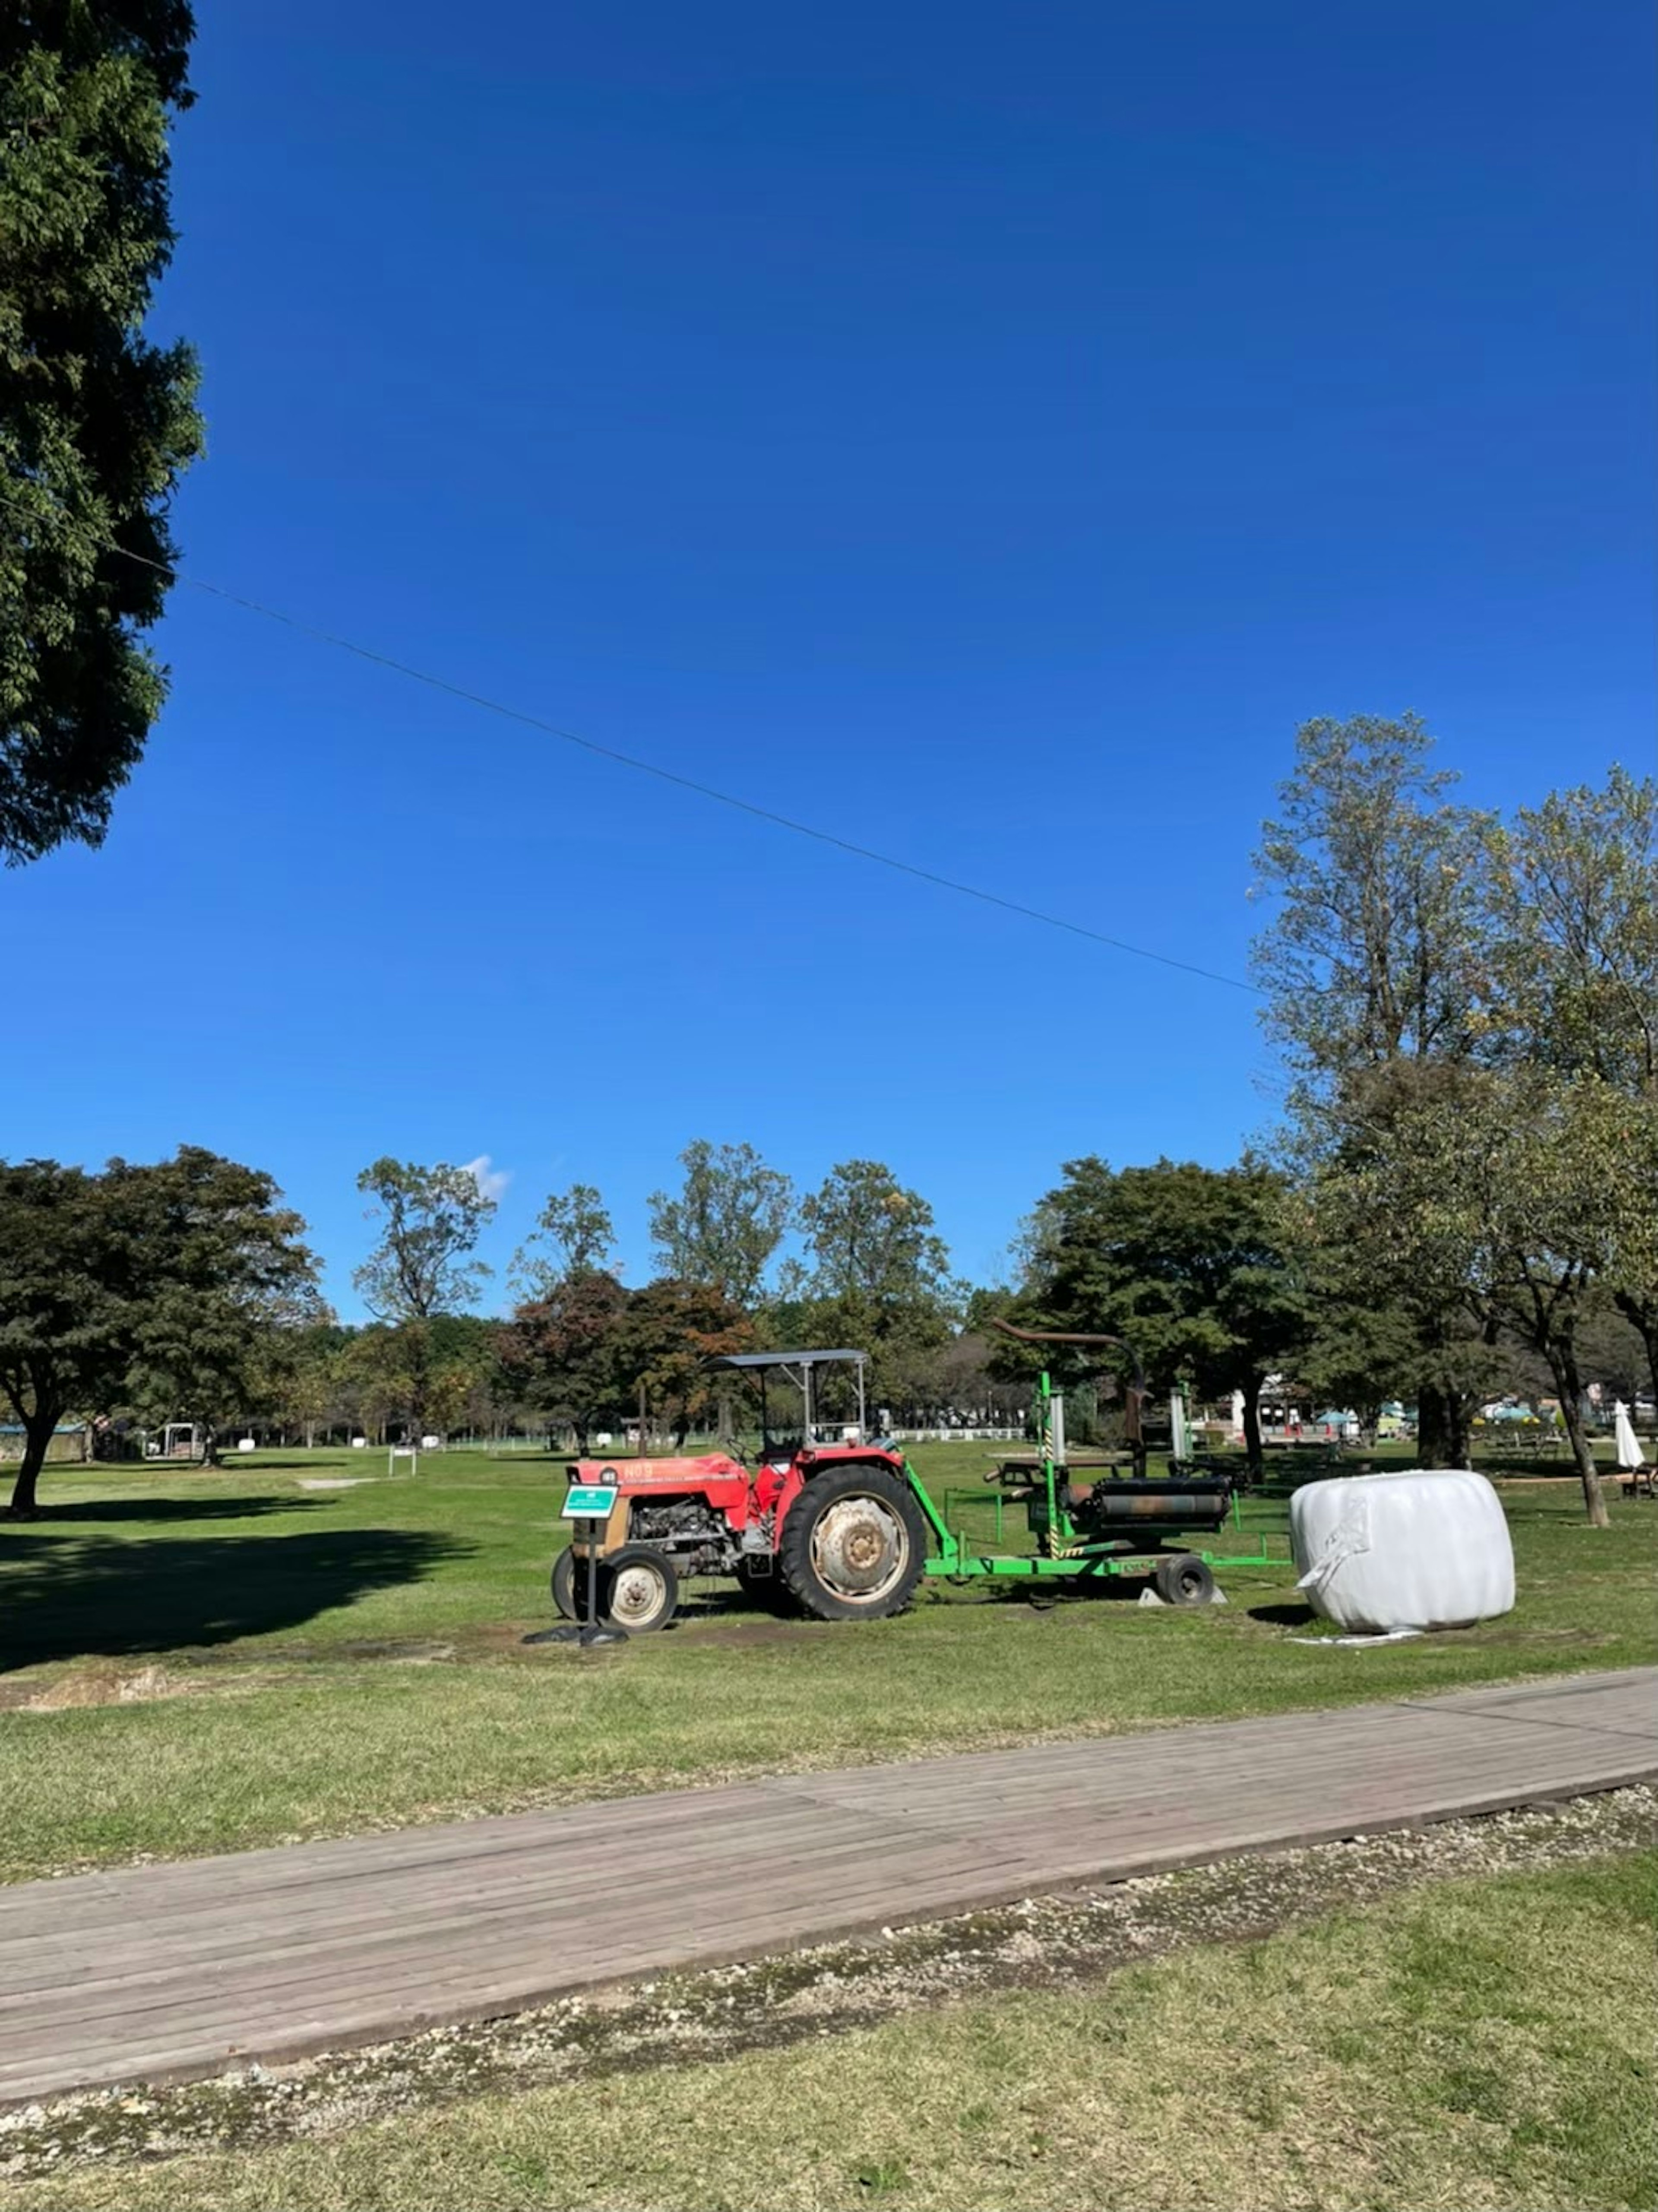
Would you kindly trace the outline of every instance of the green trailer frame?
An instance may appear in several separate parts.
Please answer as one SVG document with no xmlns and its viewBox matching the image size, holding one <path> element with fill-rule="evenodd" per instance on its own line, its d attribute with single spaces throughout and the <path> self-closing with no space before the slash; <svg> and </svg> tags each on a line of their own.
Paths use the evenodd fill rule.
<svg viewBox="0 0 1658 2212">
<path fill-rule="evenodd" d="M 909 1460 L 904 1462 L 906 1477 L 938 1548 L 923 1564 L 925 1575 L 964 1583 L 981 1579 L 1040 1578 L 1081 1582 L 1127 1575 L 1144 1576 L 1156 1562 L 1174 1553 L 1194 1555 L 1211 1566 L 1267 1566 L 1283 1563 L 1267 1549 L 1265 1532 L 1255 1532 L 1257 1549 L 1220 1551 L 1193 1544 L 1138 1543 L 1130 1536 L 1103 1538 L 1078 1530 L 1069 1507 L 1066 1462 L 1059 1457 L 1051 1373 L 1045 1368 L 1038 1375 L 1033 1413 L 1037 1432 L 1038 1461 L 1024 1499 L 1024 1510 L 1035 1547 L 1029 1553 L 981 1551 L 950 1523 L 949 1507 L 952 1498 L 978 1498 L 959 1488 L 944 1492 L 942 1511 Z M 1121 1344 L 1119 1339 L 1024 1331 L 998 1322 L 1002 1332 L 1028 1343 Z M 1137 1360 L 1135 1385 L 1130 1395 L 1131 1429 L 1138 1439 L 1139 1401 L 1145 1393 Z M 999 1489 L 984 1497 L 996 1507 L 996 1539 L 999 1543 L 1006 1498 Z M 1232 1490 L 1230 1522 L 1241 1539 L 1246 1537 L 1237 1491 Z"/>
</svg>

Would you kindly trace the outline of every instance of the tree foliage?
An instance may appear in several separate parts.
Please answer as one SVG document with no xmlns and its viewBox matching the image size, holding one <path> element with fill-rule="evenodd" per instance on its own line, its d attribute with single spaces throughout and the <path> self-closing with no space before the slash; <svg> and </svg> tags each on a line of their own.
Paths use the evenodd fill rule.
<svg viewBox="0 0 1658 2212">
<path fill-rule="evenodd" d="M 1578 1344 L 1597 1310 L 1612 1297 L 1647 1336 L 1658 1381 L 1658 1267 L 1643 1279 L 1646 1237 L 1626 1217 L 1652 1212 L 1646 1132 L 1658 1022 L 1658 791 L 1615 769 L 1606 784 L 1555 793 L 1507 824 L 1453 805 L 1424 729 L 1412 720 L 1308 725 L 1278 820 L 1267 824 L 1260 865 L 1279 908 L 1256 946 L 1270 1027 L 1293 1066 L 1291 1157 L 1309 1178 L 1322 1282 L 1352 1308 L 1390 1306 L 1413 1334 L 1424 1456 L 1466 1462 L 1468 1413 L 1497 1355 L 1513 1345 L 1535 1352 L 1554 1379 L 1594 1518 L 1602 1518 L 1582 1418 Z"/>
<path fill-rule="evenodd" d="M 826 1345 L 864 1349 L 872 1355 L 868 1381 L 878 1396 L 908 1403 L 926 1395 L 967 1296 L 967 1287 L 951 1276 L 948 1248 L 937 1231 L 932 1207 L 918 1192 L 904 1188 L 885 1163 L 856 1159 L 837 1164 L 819 1188 L 802 1200 L 799 1217 L 808 1256 L 789 1287 L 795 1292 L 784 1333 Z"/>
<path fill-rule="evenodd" d="M 1487 854 L 1491 818 L 1452 803 L 1455 774 L 1432 765 L 1433 741 L 1418 719 L 1366 718 L 1308 722 L 1297 734 L 1295 771 L 1280 788 L 1278 816 L 1265 823 L 1255 863 L 1262 890 L 1276 900 L 1278 911 L 1257 939 L 1254 967 L 1268 995 L 1267 1025 L 1296 1072 L 1303 1109 L 1355 1072 L 1404 1058 L 1467 1058 L 1479 1052 L 1489 1027 L 1492 985 Z"/>
<path fill-rule="evenodd" d="M 557 1285 L 572 1276 L 596 1270 L 616 1271 L 614 1227 L 599 1189 L 591 1184 L 575 1183 L 565 1190 L 551 1193 L 537 1217 L 536 1228 L 514 1255 L 509 1277 L 520 1298 L 528 1301 L 547 1297 Z"/>
<path fill-rule="evenodd" d="M 190 103 L 185 70 L 193 19 L 184 0 L 13 0 L 0 18 L 0 849 L 12 864 L 35 859 L 66 840 L 101 842 L 115 793 L 131 772 L 165 697 L 166 673 L 141 640 L 161 612 L 175 550 L 165 521 L 168 495 L 202 444 L 195 359 L 188 346 L 156 347 L 143 336 L 143 319 L 173 244 L 167 197 L 169 119 Z"/>
<path fill-rule="evenodd" d="M 1321 1200 L 1332 1235 L 1366 1244 L 1376 1274 L 1409 1285 L 1426 1311 L 1462 1310 L 1489 1346 L 1505 1337 L 1533 1351 L 1546 1364 L 1555 1387 L 1592 1520 L 1606 1520 L 1591 1449 L 1583 1425 L 1579 1342 L 1601 1289 L 1631 1274 L 1658 1278 L 1658 1218 L 1649 1196 L 1658 1177 L 1658 1115 L 1592 1076 L 1561 1080 L 1528 1066 L 1515 1070 L 1465 1069 L 1406 1093 L 1327 1176 Z"/>
<path fill-rule="evenodd" d="M 1259 1401 L 1265 1378 L 1293 1362 L 1309 1334 L 1309 1304 L 1284 1218 L 1285 1194 L 1281 1178 L 1263 1164 L 1248 1164 L 1223 1170 L 1168 1160 L 1115 1171 L 1093 1156 L 1066 1164 L 1063 1181 L 1036 1209 L 1022 1310 L 1044 1328 L 1120 1334 L 1133 1347 L 1154 1389 L 1189 1379 L 1204 1397 L 1242 1392 L 1250 1456 L 1260 1459 Z"/>
<path fill-rule="evenodd" d="M 1501 840 L 1504 977 L 1517 1031 L 1514 1057 L 1566 1076 L 1588 1075 L 1651 1109 L 1658 1103 L 1658 781 L 1614 766 L 1603 789 L 1587 784 L 1551 794 L 1535 809 L 1522 810 Z M 1658 1394 L 1658 1270 L 1644 1279 L 1627 1264 L 1609 1287 L 1618 1310 L 1643 1339 L 1653 1389 Z"/>
<path fill-rule="evenodd" d="M 379 1226 L 380 1237 L 368 1257 L 354 1273 L 353 1281 L 371 1312 L 382 1320 L 416 1322 L 463 1310 L 479 1293 L 491 1270 L 471 1258 L 480 1237 L 496 1211 L 496 1200 L 484 1194 L 471 1168 L 440 1164 L 425 1167 L 382 1156 L 358 1176 L 357 1188 L 374 1200 L 364 1217 Z"/>
<path fill-rule="evenodd" d="M 616 1337 L 618 1382 L 629 1395 L 642 1388 L 651 1413 L 666 1418 L 680 1446 L 689 1427 L 712 1419 L 718 1390 L 718 1370 L 711 1374 L 706 1363 L 750 1349 L 754 1341 L 754 1325 L 741 1306 L 711 1285 L 663 1277 L 629 1295 Z"/>
<path fill-rule="evenodd" d="M 196 1147 L 182 1147 L 173 1159 L 149 1166 L 113 1160 L 98 1175 L 44 1160 L 0 1168 L 0 1385 L 25 1431 L 25 1451 L 10 1510 L 33 1513 L 39 1469 L 53 1430 L 68 1416 L 130 1406 L 157 1419 L 195 1419 L 212 1429 L 253 1387 L 274 1328 L 302 1318 L 314 1302 L 314 1260 L 300 1240 L 304 1224 L 285 1207 L 270 1176 Z"/>
<path fill-rule="evenodd" d="M 1588 1074 L 1633 1095 L 1658 1097 L 1658 781 L 1613 767 L 1603 789 L 1586 784 L 1549 794 L 1538 808 L 1520 810 L 1513 824 L 1497 836 L 1503 989 L 1524 1058 L 1569 1074 Z"/>
<path fill-rule="evenodd" d="M 501 1334 L 501 1358 L 513 1384 L 528 1403 L 574 1429 L 583 1450 L 592 1429 L 603 1419 L 614 1416 L 627 1400 L 617 1354 L 628 1295 L 618 1279 L 604 1271 L 592 1270 L 556 1284 L 546 1297 L 521 1305 Z"/>
<path fill-rule="evenodd" d="M 752 1307 L 760 1296 L 766 1273 L 789 1224 L 794 1199 L 789 1176 L 767 1164 L 749 1144 L 714 1146 L 701 1138 L 689 1144 L 679 1158 L 684 1174 L 677 1196 L 659 1189 L 648 1198 L 652 1241 L 662 1254 L 667 1276 L 683 1282 L 707 1285 L 745 1310 Z"/>
</svg>

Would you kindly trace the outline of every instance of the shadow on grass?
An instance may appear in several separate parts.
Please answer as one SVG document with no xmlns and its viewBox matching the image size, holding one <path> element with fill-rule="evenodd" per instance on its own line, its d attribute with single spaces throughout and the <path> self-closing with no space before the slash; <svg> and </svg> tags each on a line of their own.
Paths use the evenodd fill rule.
<svg viewBox="0 0 1658 2212">
<path fill-rule="evenodd" d="M 1306 1603 L 1283 1602 L 1248 1607 L 1248 1618 L 1270 1625 L 1289 1627 L 1303 1627 L 1314 1622 L 1317 1617 L 1313 1607 Z"/>
<path fill-rule="evenodd" d="M 83 1523 L 155 1522 L 173 1521 L 203 1522 L 257 1518 L 274 1514 L 300 1514 L 315 1511 L 323 1500 L 276 1493 L 199 1498 L 151 1497 L 104 1498 L 79 1501 L 48 1501 L 40 1504 L 29 1521 L 5 1525 L 35 1529 L 55 1522 Z M 9 1554 L 0 1547 L 0 1565 Z"/>
<path fill-rule="evenodd" d="M 54 1660 L 91 1656 L 155 1655 L 184 1648 L 218 1645 L 288 1629 L 371 1592 L 423 1579 L 448 1560 L 468 1555 L 473 1546 L 413 1531 L 353 1530 L 283 1535 L 161 1538 L 137 1544 L 114 1538 L 43 1534 L 30 1530 L 0 1547 L 0 1671 Z"/>
</svg>

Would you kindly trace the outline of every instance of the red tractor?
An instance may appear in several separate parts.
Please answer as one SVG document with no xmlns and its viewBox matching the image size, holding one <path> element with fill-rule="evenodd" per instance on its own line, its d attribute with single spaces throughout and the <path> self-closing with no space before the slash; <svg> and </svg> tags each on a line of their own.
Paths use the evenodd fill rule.
<svg viewBox="0 0 1658 2212">
<path fill-rule="evenodd" d="M 865 1441 L 865 1353 L 843 1349 L 750 1353 L 714 1361 L 717 1367 L 753 1373 L 760 1383 L 762 1443 L 753 1467 L 727 1453 L 659 1459 L 577 1462 L 568 1469 L 571 1484 L 603 1485 L 616 1493 L 598 1541 L 598 1609 L 601 1620 L 633 1633 L 661 1627 L 675 1614 L 683 1579 L 697 1575 L 735 1576 L 750 1597 L 774 1609 L 830 1620 L 886 1617 L 907 1607 L 926 1565 L 929 1531 L 901 1451 Z M 578 1539 L 554 1562 L 551 1590 L 557 1609 L 569 1620 L 586 1614 L 587 1544 L 578 1522 Z M 829 1365 L 853 1369 L 857 1417 L 842 1423 L 817 1420 L 817 1370 Z M 765 1381 L 780 1373 L 800 1395 L 799 1433 L 771 1435 Z"/>
<path fill-rule="evenodd" d="M 1190 1532 L 1242 1527 L 1232 1480 L 1180 1448 L 1163 1476 L 1151 1472 L 1141 1414 L 1147 1390 L 1133 1350 L 1116 1337 L 1028 1330 L 999 1320 L 1000 1332 L 1031 1347 L 1063 1346 L 1065 1358 L 1108 1352 L 1134 1376 L 1124 1389 L 1122 1447 L 1077 1454 L 1066 1446 L 1063 1399 L 1045 1367 L 1037 1376 L 1030 1425 L 1035 1449 L 1002 1454 L 984 1477 L 1025 1510 L 1027 1549 L 981 1551 L 969 1531 L 951 1526 L 917 1472 L 896 1447 L 866 1439 L 864 1352 L 845 1350 L 743 1354 L 710 1364 L 758 1376 L 762 1443 L 752 1468 L 733 1454 L 573 1464 L 566 1506 L 580 1533 L 552 1567 L 552 1597 L 567 1620 L 589 1621 L 588 1581 L 595 1590 L 589 1633 L 658 1629 L 672 1617 L 686 1576 L 732 1574 L 756 1602 L 827 1620 L 884 1618 L 905 1609 L 924 1574 L 965 1584 L 983 1578 L 1045 1582 L 1082 1590 L 1123 1576 L 1142 1578 L 1164 1605 L 1204 1605 L 1214 1597 L 1213 1565 L 1269 1565 L 1264 1542 L 1255 1553 L 1188 1549 Z M 850 1366 L 855 1382 L 856 1419 L 820 1423 L 815 1378 L 825 1365 Z M 803 1412 L 798 1433 L 774 1438 L 768 1417 L 766 1376 L 780 1372 L 799 1391 Z"/>
</svg>

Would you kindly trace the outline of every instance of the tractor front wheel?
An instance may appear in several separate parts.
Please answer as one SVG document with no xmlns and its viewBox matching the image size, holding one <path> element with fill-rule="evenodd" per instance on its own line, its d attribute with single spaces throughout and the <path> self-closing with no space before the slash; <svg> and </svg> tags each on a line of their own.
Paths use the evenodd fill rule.
<svg viewBox="0 0 1658 2212">
<path fill-rule="evenodd" d="M 634 1634 L 660 1629 L 673 1617 L 678 1605 L 679 1581 L 671 1556 L 644 1544 L 625 1544 L 600 1562 L 599 1606 L 603 1624 Z"/>
<path fill-rule="evenodd" d="M 556 1611 L 566 1620 L 585 1620 L 586 1613 L 586 1565 L 585 1558 L 580 1558 L 568 1547 L 557 1554 L 552 1565 L 550 1581 L 551 1596 Z"/>
<path fill-rule="evenodd" d="M 908 1486 L 883 1467 L 855 1466 L 811 1480 L 788 1509 L 777 1559 L 783 1580 L 803 1611 L 822 1620 L 887 1618 L 907 1608 L 922 1574 L 926 1538 L 923 1518 Z"/>
</svg>

